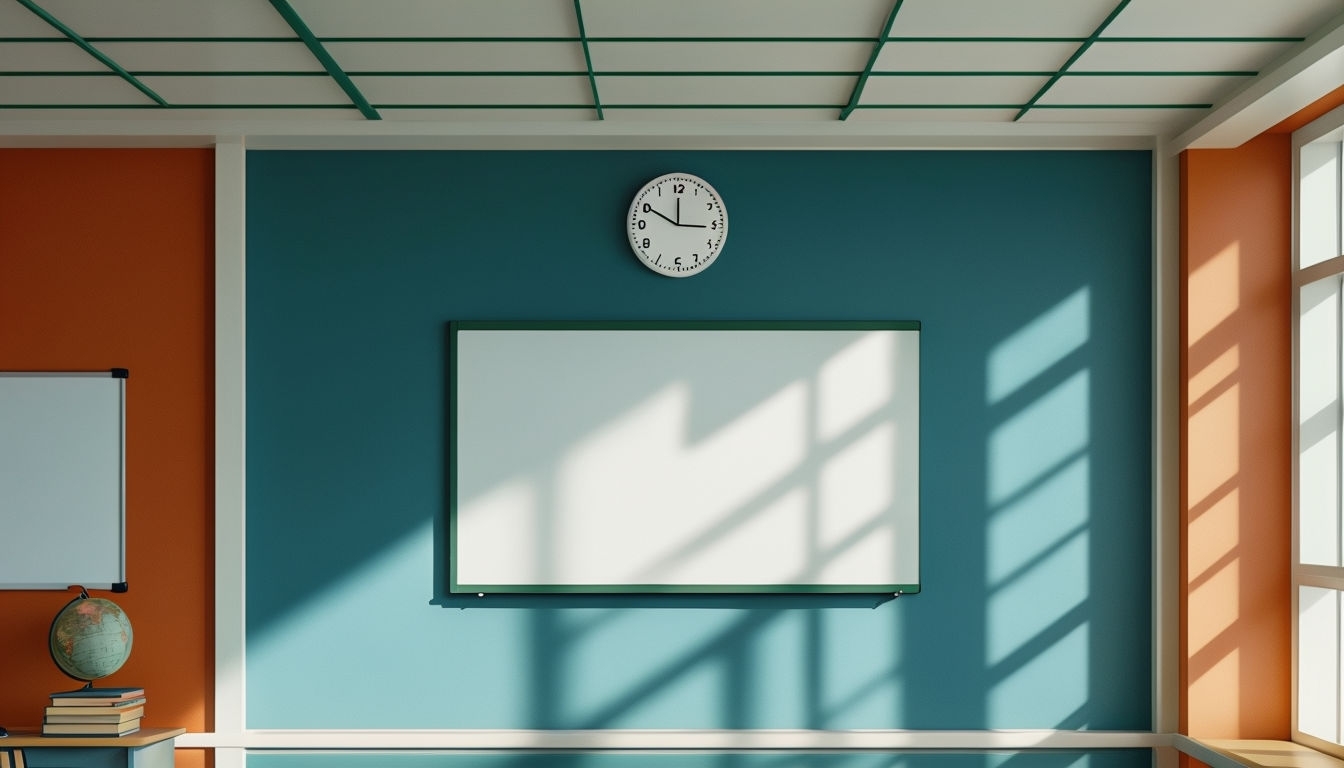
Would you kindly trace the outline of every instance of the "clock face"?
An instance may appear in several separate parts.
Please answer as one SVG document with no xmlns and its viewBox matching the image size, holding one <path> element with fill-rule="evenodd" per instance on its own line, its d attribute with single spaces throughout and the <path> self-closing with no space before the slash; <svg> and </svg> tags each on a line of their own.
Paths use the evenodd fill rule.
<svg viewBox="0 0 1344 768">
<path fill-rule="evenodd" d="M 699 273 L 712 264 L 723 248 L 727 232 L 727 218 L 726 209 L 718 193 L 703 179 L 687 173 L 670 173 L 651 180 L 634 196 L 627 219 L 629 238 L 632 247 L 643 263 L 655 272 L 672 277 L 685 277 Z"/>
</svg>

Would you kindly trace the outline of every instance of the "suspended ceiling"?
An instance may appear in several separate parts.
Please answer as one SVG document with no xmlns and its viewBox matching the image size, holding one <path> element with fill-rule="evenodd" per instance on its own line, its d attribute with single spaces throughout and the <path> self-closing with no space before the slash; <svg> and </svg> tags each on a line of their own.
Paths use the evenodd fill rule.
<svg viewBox="0 0 1344 768">
<path fill-rule="evenodd" d="M 1264 103 L 1296 88 L 1293 104 L 1344 79 L 1335 39 L 1344 35 L 1344 0 L 661 0 L 0 0 L 0 135 L 120 130 L 132 132 L 332 132 L 348 135 L 400 132 L 636 132 L 653 129 L 672 135 L 731 125 L 739 134 L 853 135 L 912 134 L 1199 136 L 1202 127 L 1262 106 L 1258 125 L 1286 109 L 1264 110 Z M 1315 77 L 1302 89 L 1303 72 Z"/>
</svg>

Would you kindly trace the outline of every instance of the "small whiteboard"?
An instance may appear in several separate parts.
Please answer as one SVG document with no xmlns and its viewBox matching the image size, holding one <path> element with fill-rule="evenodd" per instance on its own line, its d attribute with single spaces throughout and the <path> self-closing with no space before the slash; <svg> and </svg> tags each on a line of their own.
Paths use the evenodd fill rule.
<svg viewBox="0 0 1344 768">
<path fill-rule="evenodd" d="M 125 460 L 125 369 L 92 373 L 0 373 L 0 589 L 65 589 L 72 585 L 122 591 L 126 590 L 124 474 Z"/>
<path fill-rule="evenodd" d="M 911 322 L 882 323 L 722 323 L 564 324 L 454 323 L 450 329 L 450 590 L 456 592 L 894 593 L 919 591 L 919 324 Z"/>
</svg>

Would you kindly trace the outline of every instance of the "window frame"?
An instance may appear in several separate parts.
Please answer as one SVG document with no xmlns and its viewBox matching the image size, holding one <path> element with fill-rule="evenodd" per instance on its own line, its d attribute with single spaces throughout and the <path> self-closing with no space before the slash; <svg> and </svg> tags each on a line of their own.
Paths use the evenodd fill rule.
<svg viewBox="0 0 1344 768">
<path fill-rule="evenodd" d="M 1301 383 L 1301 300 L 1305 286 L 1333 277 L 1342 281 L 1340 295 L 1344 299 L 1344 106 L 1332 111 L 1294 132 L 1292 136 L 1292 305 L 1291 339 L 1292 361 L 1292 442 L 1291 459 L 1292 517 L 1290 574 L 1291 606 L 1291 737 L 1293 741 L 1344 759 L 1344 669 L 1339 670 L 1335 709 L 1338 743 L 1303 732 L 1300 727 L 1299 696 L 1299 595 L 1302 587 L 1314 587 L 1344 591 L 1344 558 L 1335 566 L 1301 563 L 1301 469 L 1300 465 Z M 1335 181 L 1332 204 L 1335 208 L 1335 256 L 1302 268 L 1303 193 L 1302 159 L 1305 147 L 1330 142 L 1336 148 Z M 1336 645 L 1344 666 L 1344 629 L 1338 626 L 1344 619 L 1343 609 L 1337 615 Z M 1337 525 L 1344 526 L 1344 488 L 1336 496 Z M 1344 479 L 1344 453 L 1337 453 L 1336 483 Z M 1336 380 L 1337 396 L 1344 400 L 1344 375 Z M 1344 358 L 1344 325 L 1341 325 L 1341 354 Z M 1340 420 L 1344 423 L 1344 407 Z"/>
</svg>

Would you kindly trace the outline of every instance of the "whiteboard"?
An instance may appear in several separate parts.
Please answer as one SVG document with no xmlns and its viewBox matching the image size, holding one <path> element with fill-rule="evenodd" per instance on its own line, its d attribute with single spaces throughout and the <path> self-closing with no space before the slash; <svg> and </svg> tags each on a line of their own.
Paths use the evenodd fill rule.
<svg viewBox="0 0 1344 768">
<path fill-rule="evenodd" d="M 65 589 L 72 585 L 121 591 L 126 589 L 124 504 L 125 426 L 125 369 L 92 373 L 0 373 L 0 589 Z"/>
<path fill-rule="evenodd" d="M 455 323 L 450 327 L 449 482 L 450 591 L 458 592 L 918 592 L 919 584 L 919 324 L 912 322 L 882 323 L 726 323 L 563 324 Z"/>
</svg>

